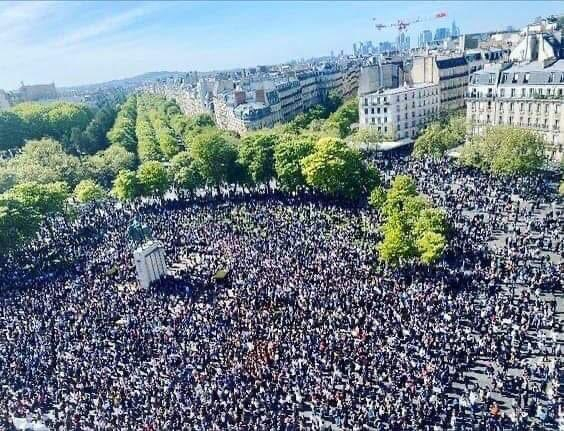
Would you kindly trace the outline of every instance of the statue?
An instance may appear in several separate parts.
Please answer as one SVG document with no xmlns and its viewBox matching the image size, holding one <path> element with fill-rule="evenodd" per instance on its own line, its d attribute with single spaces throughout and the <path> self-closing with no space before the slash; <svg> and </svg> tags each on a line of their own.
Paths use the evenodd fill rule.
<svg viewBox="0 0 564 431">
<path fill-rule="evenodd" d="M 134 246 L 138 246 L 148 241 L 152 240 L 152 235 L 150 230 L 146 224 L 142 224 L 137 218 L 134 218 L 130 224 L 127 233 L 130 240 Z"/>
</svg>

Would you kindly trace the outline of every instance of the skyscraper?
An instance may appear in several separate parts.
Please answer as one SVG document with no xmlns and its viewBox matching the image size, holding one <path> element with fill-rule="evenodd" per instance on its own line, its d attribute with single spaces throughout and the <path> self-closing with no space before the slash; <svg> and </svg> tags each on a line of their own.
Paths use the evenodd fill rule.
<svg viewBox="0 0 564 431">
<path fill-rule="evenodd" d="M 440 41 L 446 39 L 450 36 L 450 29 L 445 27 L 441 28 L 437 28 L 435 32 L 435 36 L 434 39 L 436 41 Z"/>
<path fill-rule="evenodd" d="M 354 56 L 357 56 L 357 47 L 356 43 L 353 43 L 353 52 Z"/>
<path fill-rule="evenodd" d="M 422 48 L 428 45 L 432 42 L 433 38 L 433 33 L 429 30 L 423 30 L 419 35 L 418 42 L 418 46 Z"/>
<path fill-rule="evenodd" d="M 455 21 L 453 20 L 451 27 L 451 37 L 456 37 L 460 36 L 460 30 L 458 26 L 457 28 Z"/>
<path fill-rule="evenodd" d="M 403 32 L 401 32 L 396 39 L 396 46 L 398 51 L 402 52 L 409 51 L 410 47 L 410 38 Z"/>
</svg>

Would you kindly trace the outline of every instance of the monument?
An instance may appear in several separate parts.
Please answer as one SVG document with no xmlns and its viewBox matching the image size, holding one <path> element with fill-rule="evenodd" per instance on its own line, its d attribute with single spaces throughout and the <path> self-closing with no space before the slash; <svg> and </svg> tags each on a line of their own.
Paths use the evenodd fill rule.
<svg viewBox="0 0 564 431">
<path fill-rule="evenodd" d="M 151 283 L 160 279 L 167 274 L 167 270 L 164 247 L 161 242 L 153 240 L 147 226 L 142 224 L 135 218 L 128 228 L 128 235 L 134 247 L 134 261 L 136 269 L 137 279 L 141 287 L 145 288 L 149 287 Z"/>
</svg>

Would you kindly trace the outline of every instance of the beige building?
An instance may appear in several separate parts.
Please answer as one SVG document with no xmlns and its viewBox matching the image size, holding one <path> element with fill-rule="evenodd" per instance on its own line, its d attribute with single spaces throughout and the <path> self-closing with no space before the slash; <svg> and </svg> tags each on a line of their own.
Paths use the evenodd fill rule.
<svg viewBox="0 0 564 431">
<path fill-rule="evenodd" d="M 425 83 L 429 83 L 438 84 L 440 91 L 441 109 L 447 111 L 453 111 L 464 107 L 464 97 L 467 89 L 469 72 L 468 63 L 463 55 L 451 57 L 441 57 L 436 55 L 414 56 L 411 72 L 411 81 L 416 84 Z"/>
<path fill-rule="evenodd" d="M 359 97 L 359 128 L 372 128 L 394 140 L 414 139 L 419 131 L 439 115 L 441 101 L 439 85 L 431 83 L 423 83 L 391 89 L 384 89 Z"/>
<path fill-rule="evenodd" d="M 512 59 L 517 62 L 500 65 L 493 65 L 471 75 L 467 96 L 467 118 L 470 134 L 483 134 L 489 126 L 508 125 L 532 130 L 540 134 L 546 142 L 548 155 L 554 159 L 562 159 L 564 139 L 564 131 L 562 127 L 564 120 L 564 59 L 559 59 L 559 45 L 552 46 L 546 35 L 540 34 L 528 34 L 512 53 Z"/>
</svg>

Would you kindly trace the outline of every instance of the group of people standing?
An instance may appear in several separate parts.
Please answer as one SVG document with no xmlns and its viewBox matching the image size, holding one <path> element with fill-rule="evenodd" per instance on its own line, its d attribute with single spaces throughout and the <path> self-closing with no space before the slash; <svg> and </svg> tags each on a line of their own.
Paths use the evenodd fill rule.
<svg viewBox="0 0 564 431">
<path fill-rule="evenodd" d="M 19 419 L 54 430 L 285 430 L 499 430 L 556 429 L 564 419 L 561 391 L 561 325 L 557 312 L 562 289 L 563 217 L 545 176 L 501 181 L 446 161 L 417 161 L 408 156 L 371 157 L 388 182 L 396 174 L 412 175 L 420 192 L 446 211 L 453 230 L 443 260 L 429 267 L 413 262 L 399 269 L 380 264 L 375 247 L 379 239 L 380 214 L 364 205 L 348 205 L 308 193 L 292 196 L 274 192 L 161 200 L 118 206 L 110 201 L 81 212 L 76 220 L 55 219 L 43 227 L 40 239 L 0 262 L 0 429 L 12 430 Z M 165 247 L 171 275 L 145 290 L 137 286 L 127 228 L 134 217 L 142 221 Z M 219 269 L 229 270 L 225 283 L 212 280 Z"/>
</svg>

